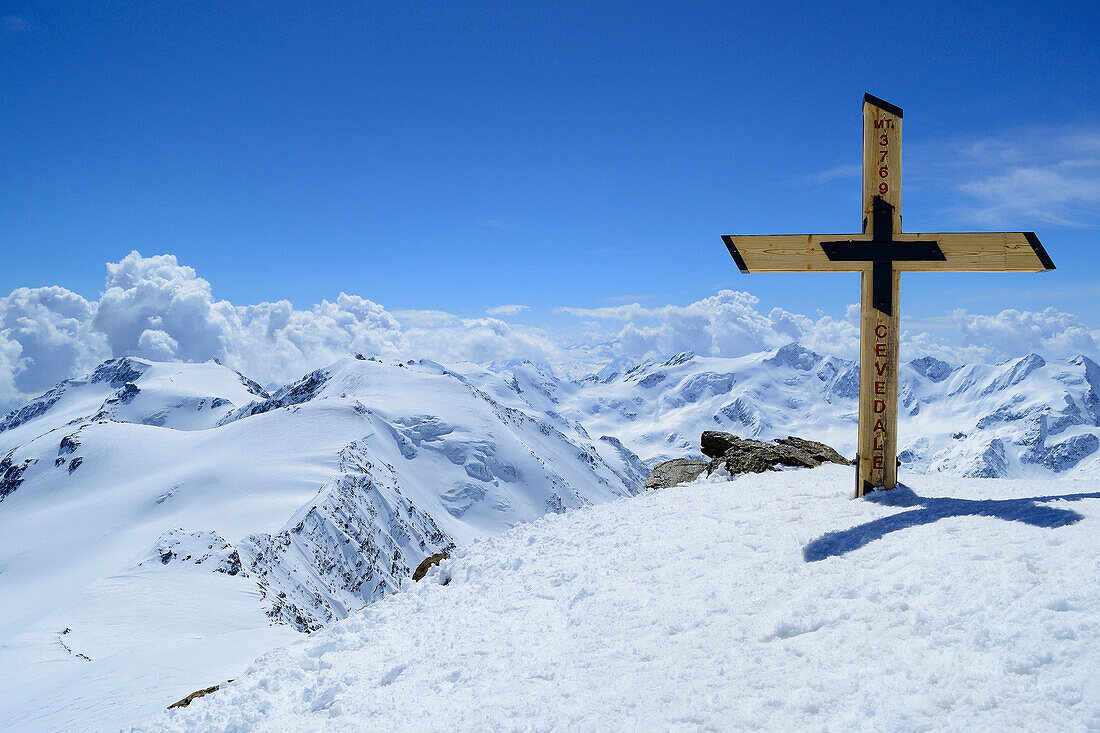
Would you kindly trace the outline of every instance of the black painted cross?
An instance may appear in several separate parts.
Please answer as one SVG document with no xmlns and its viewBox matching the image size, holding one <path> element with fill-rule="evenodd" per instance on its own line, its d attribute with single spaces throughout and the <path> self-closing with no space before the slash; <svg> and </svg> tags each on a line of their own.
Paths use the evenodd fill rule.
<svg viewBox="0 0 1100 733">
<path fill-rule="evenodd" d="M 723 241 L 742 272 L 861 272 L 859 421 L 857 451 L 857 496 L 875 488 L 895 488 L 897 481 L 897 433 L 899 290 L 901 272 L 1039 272 L 1053 270 L 1054 265 L 1034 233 L 953 233 L 917 234 L 901 232 L 901 109 L 867 93 L 863 105 L 863 233 L 858 235 L 724 235 Z"/>
</svg>

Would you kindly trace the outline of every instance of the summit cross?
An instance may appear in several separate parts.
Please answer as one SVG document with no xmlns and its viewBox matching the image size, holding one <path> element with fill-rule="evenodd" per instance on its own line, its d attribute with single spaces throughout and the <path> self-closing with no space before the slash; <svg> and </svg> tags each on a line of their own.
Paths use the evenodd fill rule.
<svg viewBox="0 0 1100 733">
<path fill-rule="evenodd" d="M 723 240 L 741 272 L 861 272 L 860 359 L 856 495 L 861 496 L 877 488 L 893 489 L 897 483 L 898 346 L 900 273 L 904 272 L 1042 272 L 1056 267 L 1033 232 L 993 233 L 903 233 L 901 223 L 901 157 L 902 109 L 867 93 L 863 102 L 862 234 L 852 235 L 723 235 Z"/>
</svg>

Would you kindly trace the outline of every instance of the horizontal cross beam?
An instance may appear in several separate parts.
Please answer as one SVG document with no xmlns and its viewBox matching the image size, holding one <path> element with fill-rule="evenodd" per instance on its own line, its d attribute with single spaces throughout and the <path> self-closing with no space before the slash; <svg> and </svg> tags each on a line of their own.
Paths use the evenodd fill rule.
<svg viewBox="0 0 1100 733">
<path fill-rule="evenodd" d="M 920 243 L 935 242 L 944 256 L 944 260 L 898 260 L 894 262 L 894 271 L 906 272 L 1041 272 L 1055 269 L 1053 262 L 1033 232 L 1006 232 L 1000 233 L 899 233 L 893 235 L 894 243 Z M 741 272 L 855 272 L 870 271 L 872 263 L 858 260 L 831 260 L 821 246 L 826 242 L 845 241 L 873 243 L 870 235 L 832 234 L 795 234 L 791 235 L 723 235 L 723 241 Z"/>
</svg>

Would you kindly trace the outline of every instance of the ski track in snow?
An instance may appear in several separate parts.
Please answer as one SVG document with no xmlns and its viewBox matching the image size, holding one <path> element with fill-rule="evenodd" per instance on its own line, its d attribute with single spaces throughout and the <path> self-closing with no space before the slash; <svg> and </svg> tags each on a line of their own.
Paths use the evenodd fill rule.
<svg viewBox="0 0 1100 733">
<path fill-rule="evenodd" d="M 183 709 L 165 714 L 137 730 L 173 731 L 746 729 L 1055 730 L 1100 729 L 1100 558 L 1100 486 L 1090 481 L 1049 482 L 915 477 L 908 488 L 876 501 L 849 501 L 851 469 L 830 466 L 714 482 L 708 480 L 548 517 L 469 546 L 418 583 L 302 640 L 258 659 L 241 679 Z M 821 546 L 836 531 L 860 541 Z M 919 521 L 889 519 L 920 511 L 932 511 Z"/>
</svg>

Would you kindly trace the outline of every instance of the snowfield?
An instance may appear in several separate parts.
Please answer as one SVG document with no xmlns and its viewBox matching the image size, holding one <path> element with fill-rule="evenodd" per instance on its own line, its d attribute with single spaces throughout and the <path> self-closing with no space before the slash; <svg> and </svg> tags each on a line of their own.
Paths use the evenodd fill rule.
<svg viewBox="0 0 1100 733">
<path fill-rule="evenodd" d="M 851 468 L 826 467 L 701 482 L 556 514 L 467 545 L 424 580 L 255 662 L 240 679 L 184 709 L 164 713 L 138 730 L 161 731 L 746 729 L 1073 730 L 1100 729 L 1100 486 L 1094 481 L 986 480 L 931 475 L 910 477 L 908 487 L 853 502 Z"/>
<path fill-rule="evenodd" d="M 225 365 L 157 362 L 130 357 L 113 359 L 0 417 L 0 671 L 0 730 L 114 730 L 148 720 L 188 693 L 239 676 L 257 656 L 342 620 L 379 600 L 388 614 L 426 591 L 410 587 L 410 574 L 424 557 L 453 548 L 471 583 L 508 583 L 527 576 L 481 572 L 471 562 L 495 545 L 482 542 L 549 514 L 580 512 L 563 540 L 546 540 L 563 563 L 573 542 L 603 543 L 607 558 L 577 564 L 630 576 L 613 558 L 674 550 L 652 577 L 633 578 L 622 604 L 670 583 L 692 559 L 662 542 L 688 542 L 691 533 L 646 530 L 660 521 L 625 508 L 656 461 L 695 454 L 704 428 L 768 439 L 792 434 L 825 441 L 851 456 L 856 432 L 857 365 L 794 345 L 732 359 L 681 353 L 662 361 L 612 366 L 575 381 L 527 362 L 445 365 L 425 360 L 394 362 L 350 354 L 272 392 Z M 900 392 L 901 476 L 930 500 L 895 492 L 890 505 L 832 501 L 849 490 L 851 474 L 808 473 L 796 491 L 820 498 L 800 501 L 774 477 L 738 480 L 737 501 L 715 515 L 739 521 L 712 550 L 723 557 L 753 535 L 795 541 L 801 555 L 776 547 L 770 561 L 743 552 L 731 576 L 740 586 L 727 623 L 737 629 L 782 593 L 831 609 L 815 638 L 826 638 L 845 617 L 828 602 L 832 588 L 792 584 L 783 573 L 830 567 L 899 539 L 964 523 L 1004 525 L 1014 512 L 1032 519 L 1054 537 L 1075 536 L 1086 523 L 1046 502 L 1009 501 L 1010 497 L 1088 494 L 1100 478 L 1100 366 L 1086 356 L 1047 361 L 1033 354 L 994 365 L 952 365 L 924 356 L 903 365 Z M 593 627 L 586 638 L 565 622 L 616 611 L 580 596 L 602 586 L 569 581 L 576 607 L 564 621 L 551 607 L 527 609 L 547 639 L 514 637 L 534 670 L 543 644 L 560 651 L 559 637 L 612 645 L 621 629 Z M 636 687 L 643 713 L 661 666 L 687 681 L 674 658 L 640 663 L 619 650 L 607 668 L 619 696 Z M 957 566 L 955 537 L 923 539 L 906 553 L 938 558 L 937 579 Z M 585 540 L 584 516 L 623 522 L 622 537 Z M 475 603 L 443 614 L 464 629 L 496 621 Z M 692 599 L 666 590 L 645 602 L 689 618 Z M 367 656 L 390 660 L 396 686 L 401 644 L 382 637 Z M 748 662 L 730 651 L 734 668 L 779 675 L 762 652 Z M 1028 607 L 1009 602 L 981 606 L 1012 615 L 1024 626 Z M 573 699 L 606 694 L 607 680 L 592 673 L 590 691 L 572 691 Z M 695 501 L 708 487 L 637 502 Z M 955 609 L 962 601 L 932 597 L 920 606 Z M 503 625 L 484 632 L 501 644 L 515 635 Z M 847 531 L 857 520 L 887 515 L 869 529 Z M 1015 483 L 955 481 L 946 476 L 1013 479 Z M 669 522 L 700 507 L 669 507 Z M 1078 563 L 1095 555 L 1095 548 L 1080 542 Z M 950 694 L 939 682 L 916 696 Z M 787 610 L 797 632 L 805 609 Z M 1076 607 L 1067 600 L 1056 619 L 1069 619 Z M 505 671 L 495 691 L 518 685 Z M 1095 565 L 1078 582 L 1095 585 Z M 588 507 L 608 502 L 617 508 L 588 513 Z M 461 598 L 456 580 L 443 598 Z M 706 638 L 729 644 L 728 630 Z M 571 719 L 533 717 L 569 727 Z M 523 569 L 547 558 L 520 559 Z M 646 618 L 622 619 L 644 629 Z M 721 680 L 737 677 L 722 666 Z"/>
</svg>

